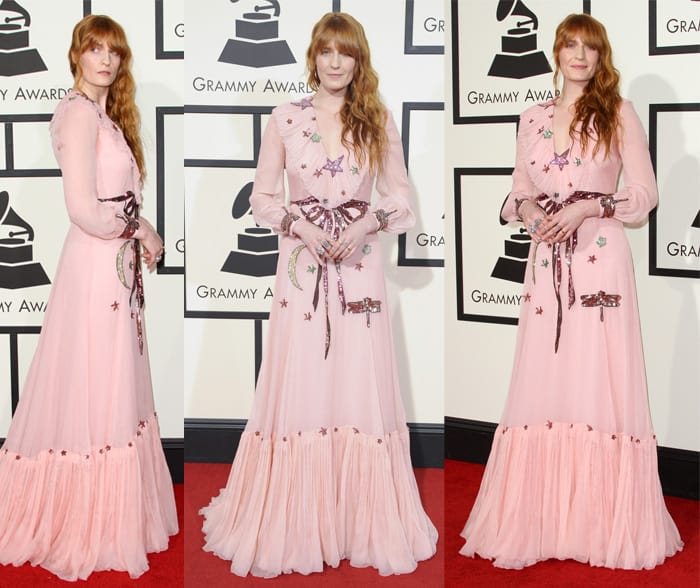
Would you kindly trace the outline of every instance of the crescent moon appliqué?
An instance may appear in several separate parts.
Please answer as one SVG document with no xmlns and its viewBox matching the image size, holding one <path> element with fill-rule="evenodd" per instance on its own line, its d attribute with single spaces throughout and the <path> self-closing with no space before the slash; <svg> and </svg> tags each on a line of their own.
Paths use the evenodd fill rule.
<svg viewBox="0 0 700 588">
<path fill-rule="evenodd" d="M 294 249 L 290 255 L 288 263 L 288 272 L 290 280 L 294 286 L 300 290 L 303 290 L 298 281 L 296 273 L 296 265 L 298 256 L 305 247 L 303 244 L 298 246 Z"/>
<path fill-rule="evenodd" d="M 127 282 L 124 270 L 123 261 L 124 263 L 124 257 L 127 247 L 131 246 L 131 241 L 127 240 L 120 248 L 116 260 L 116 268 L 119 280 L 125 288 L 130 289 L 132 288 Z"/>
</svg>

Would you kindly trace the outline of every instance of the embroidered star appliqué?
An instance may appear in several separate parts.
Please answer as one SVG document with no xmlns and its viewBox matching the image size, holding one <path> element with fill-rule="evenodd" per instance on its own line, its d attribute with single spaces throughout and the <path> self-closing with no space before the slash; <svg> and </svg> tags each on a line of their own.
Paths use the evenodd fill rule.
<svg viewBox="0 0 700 588">
<path fill-rule="evenodd" d="M 560 155 L 555 152 L 554 157 L 548 164 L 554 166 L 559 166 L 560 171 L 562 171 L 564 166 L 570 164 L 567 158 L 568 152 L 569 154 L 569 149 L 568 149 Z"/>
<path fill-rule="evenodd" d="M 331 177 L 335 177 L 335 173 L 342 173 L 343 171 L 341 164 L 344 158 L 344 154 L 337 158 L 338 159 L 331 161 L 328 157 L 326 163 L 321 169 L 329 171 L 331 173 Z"/>
</svg>

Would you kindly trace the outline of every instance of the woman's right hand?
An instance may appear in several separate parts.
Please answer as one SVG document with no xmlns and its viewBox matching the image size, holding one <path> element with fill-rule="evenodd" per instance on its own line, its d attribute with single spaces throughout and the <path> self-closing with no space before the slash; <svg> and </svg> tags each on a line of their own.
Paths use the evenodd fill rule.
<svg viewBox="0 0 700 588">
<path fill-rule="evenodd" d="M 548 216 L 542 208 L 532 200 L 527 199 L 521 203 L 518 211 L 525 227 L 533 240 L 537 243 L 542 242 L 544 229 L 543 222 Z"/>
<path fill-rule="evenodd" d="M 326 257 L 328 251 L 332 248 L 335 243 L 326 232 L 319 227 L 303 218 L 296 222 L 294 226 L 294 232 L 303 242 L 306 247 L 315 259 L 317 263 L 321 264 Z"/>
</svg>

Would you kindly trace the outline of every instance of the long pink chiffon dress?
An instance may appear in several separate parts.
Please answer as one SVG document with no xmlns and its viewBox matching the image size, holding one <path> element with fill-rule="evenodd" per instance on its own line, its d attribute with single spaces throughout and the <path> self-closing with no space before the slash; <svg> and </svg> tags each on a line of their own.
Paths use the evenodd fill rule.
<svg viewBox="0 0 700 588">
<path fill-rule="evenodd" d="M 146 340 L 141 354 L 137 324 L 138 307 L 131 290 L 134 279 L 134 240 L 119 238 L 136 203 L 141 201 L 139 171 L 121 131 L 99 105 L 73 90 L 58 105 L 51 123 L 53 148 L 61 170 L 70 226 L 54 279 L 40 338 L 7 438 L 0 453 L 0 564 L 38 564 L 65 580 L 85 579 L 94 570 L 124 570 L 135 578 L 148 570 L 147 552 L 166 550 L 169 536 L 178 530 L 172 483 L 161 446 L 159 430 L 154 408 Z M 100 202 L 129 193 L 134 196 L 118 201 Z"/>
<path fill-rule="evenodd" d="M 652 568 L 683 547 L 677 529 L 665 506 L 657 471 L 656 439 L 651 424 L 632 259 L 623 224 L 642 222 L 659 198 L 643 127 L 629 100 L 620 106 L 622 128 L 620 145 L 606 158 L 604 148 L 592 158 L 592 144 L 584 154 L 577 138 L 562 155 L 555 153 L 552 125 L 553 102 L 534 106 L 521 114 L 512 190 L 501 213 L 506 221 L 516 221 L 515 199 L 540 197 L 539 204 L 549 211 L 583 197 L 595 197 L 595 193 L 612 194 L 618 202 L 613 218 L 586 218 L 570 241 L 559 246 L 531 245 L 524 286 L 513 371 L 507 403 L 496 432 L 480 491 L 461 535 L 467 540 L 460 554 L 488 558 L 498 567 L 521 568 L 549 558 L 574 559 L 595 566 L 630 569 Z M 616 189 L 621 167 L 624 187 Z"/>
<path fill-rule="evenodd" d="M 206 550 L 230 561 L 232 573 L 268 577 L 291 572 L 310 574 L 347 558 L 354 567 L 375 566 L 381 575 L 407 573 L 436 552 L 437 532 L 422 507 L 409 455 L 409 438 L 396 372 L 379 241 L 375 233 L 367 235 L 364 247 L 337 265 L 331 260 L 319 267 L 300 239 L 282 235 L 267 345 L 255 394 L 254 407 L 241 438 L 226 487 L 203 509 Z M 375 183 L 380 196 L 376 208 L 369 205 L 374 176 L 347 151 L 334 161 L 325 154 L 310 97 L 274 109 L 263 138 L 251 201 L 256 223 L 279 230 L 285 211 L 284 169 L 287 173 L 290 201 L 287 209 L 322 226 L 331 236 L 353 219 L 379 208 L 391 213 L 387 230 L 399 234 L 415 224 L 409 201 L 410 192 L 398 132 L 390 116 L 387 123 L 389 146 L 383 171 Z"/>
</svg>

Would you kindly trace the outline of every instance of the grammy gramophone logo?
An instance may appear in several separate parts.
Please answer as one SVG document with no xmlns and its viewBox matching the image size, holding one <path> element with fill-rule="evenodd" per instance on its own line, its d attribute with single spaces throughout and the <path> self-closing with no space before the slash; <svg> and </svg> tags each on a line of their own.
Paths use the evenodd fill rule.
<svg viewBox="0 0 700 588">
<path fill-rule="evenodd" d="M 33 261 L 33 251 L 34 229 L 10 207 L 8 191 L 0 191 L 0 288 L 13 289 L 49 284 L 50 280 L 39 262 Z"/>
<path fill-rule="evenodd" d="M 489 76 L 519 79 L 536 76 L 552 71 L 547 59 L 543 52 L 537 50 L 537 39 L 538 19 L 534 12 L 527 7 L 522 0 L 499 0 L 496 12 L 498 22 L 506 21 L 507 25 L 516 25 L 506 30 L 506 34 L 501 36 L 501 52 L 495 55 L 488 73 Z"/>
<path fill-rule="evenodd" d="M 524 283 L 526 268 L 531 240 L 525 229 L 521 228 L 518 233 L 511 234 L 504 242 L 504 250 L 503 255 L 499 257 L 492 271 L 491 276 L 492 277 L 519 283 Z"/>
<path fill-rule="evenodd" d="M 279 34 L 278 26 L 280 13 L 280 4 L 278 0 L 263 0 L 264 3 L 254 5 L 252 12 L 245 12 L 235 20 L 235 38 L 228 39 L 218 59 L 221 62 L 257 68 L 297 63 L 286 41 L 278 38 Z M 240 0 L 229 0 L 234 4 Z"/>
<path fill-rule="evenodd" d="M 278 237 L 271 229 L 255 226 L 252 216 L 249 201 L 252 191 L 253 183 L 249 181 L 239 192 L 234 201 L 232 208 L 232 216 L 235 220 L 250 219 L 250 225 L 237 235 L 237 248 L 230 252 L 221 269 L 222 272 L 241 274 L 255 277 L 270 276 L 275 275 L 278 257 Z"/>
<path fill-rule="evenodd" d="M 37 50 L 29 47 L 29 26 L 31 22 L 31 17 L 26 9 L 13 0 L 1 0 L 0 5 L 0 76 L 12 76 L 48 70 Z"/>
</svg>

